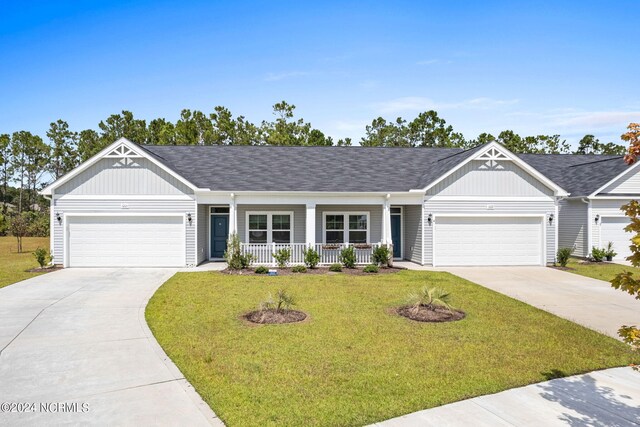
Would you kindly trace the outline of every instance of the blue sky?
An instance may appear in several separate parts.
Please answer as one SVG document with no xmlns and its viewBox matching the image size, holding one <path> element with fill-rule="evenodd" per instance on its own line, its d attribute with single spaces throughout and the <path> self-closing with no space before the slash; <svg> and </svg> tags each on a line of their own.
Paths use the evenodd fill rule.
<svg viewBox="0 0 640 427">
<path fill-rule="evenodd" d="M 640 121 L 638 34 L 633 19 L 640 10 L 638 1 L 596 2 L 460 2 L 395 1 L 383 2 L 167 2 L 153 1 L 1 2 L 0 7 L 0 134 L 26 129 L 44 136 L 50 122 L 62 117 L 74 129 L 97 128 L 98 121 L 126 108 L 147 121 L 160 116 L 175 121 L 183 107 L 211 112 L 216 105 L 223 105 L 255 122 L 271 118 L 271 106 L 282 99 L 296 105 L 298 115 L 335 138 L 363 136 L 365 125 L 377 116 L 414 118 L 421 110 L 433 109 L 469 139 L 484 131 L 496 134 L 507 128 L 523 134 L 560 134 L 573 143 L 587 132 L 616 143 L 629 121 Z"/>
</svg>

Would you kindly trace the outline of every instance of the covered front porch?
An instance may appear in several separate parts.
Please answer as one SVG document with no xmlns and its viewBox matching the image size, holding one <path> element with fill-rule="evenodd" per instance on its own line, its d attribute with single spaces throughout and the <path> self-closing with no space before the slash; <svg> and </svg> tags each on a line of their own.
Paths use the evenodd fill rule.
<svg viewBox="0 0 640 427">
<path fill-rule="evenodd" d="M 371 255 L 378 246 L 386 245 L 391 249 L 395 260 L 410 259 L 417 246 L 418 226 L 420 215 L 420 205 L 392 205 L 388 198 L 381 198 L 380 204 L 294 204 L 254 203 L 198 204 L 198 262 L 223 260 L 229 236 L 236 232 L 240 240 L 242 251 L 253 256 L 253 264 L 273 266 L 277 264 L 272 254 L 281 249 L 290 249 L 291 256 L 289 265 L 304 264 L 304 251 L 311 247 L 319 254 L 321 266 L 340 262 L 340 252 L 347 247 L 354 247 L 357 265 L 371 264 Z"/>
</svg>

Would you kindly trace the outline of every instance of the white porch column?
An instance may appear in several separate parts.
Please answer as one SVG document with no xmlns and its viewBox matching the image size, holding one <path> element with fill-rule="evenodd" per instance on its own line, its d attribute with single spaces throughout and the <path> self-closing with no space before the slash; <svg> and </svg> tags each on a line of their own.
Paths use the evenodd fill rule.
<svg viewBox="0 0 640 427">
<path fill-rule="evenodd" d="M 230 197 L 231 199 L 229 205 L 229 232 L 230 234 L 237 233 L 237 212 L 236 207 L 235 194 L 231 192 Z"/>
<path fill-rule="evenodd" d="M 305 238 L 305 242 L 307 246 L 315 246 L 316 241 L 316 229 L 315 225 L 316 221 L 316 204 L 306 204 L 306 210 L 305 231 L 306 229 Z"/>
<path fill-rule="evenodd" d="M 390 200 L 390 194 L 387 194 L 384 201 L 383 210 L 383 229 L 382 240 L 381 238 L 383 244 L 389 244 L 392 242 L 391 233 L 391 223 Z"/>
</svg>

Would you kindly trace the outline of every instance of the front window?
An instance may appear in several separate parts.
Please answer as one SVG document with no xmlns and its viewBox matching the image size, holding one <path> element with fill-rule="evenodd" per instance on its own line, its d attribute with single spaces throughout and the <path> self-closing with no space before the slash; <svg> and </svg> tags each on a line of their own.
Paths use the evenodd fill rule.
<svg viewBox="0 0 640 427">
<path fill-rule="evenodd" d="M 368 213 L 354 213 L 346 214 L 332 213 L 325 215 L 325 222 L 324 226 L 325 232 L 325 243 L 329 244 L 346 243 L 368 243 Z"/>
<path fill-rule="evenodd" d="M 249 243 L 292 243 L 292 213 L 248 213 L 248 239 Z"/>
</svg>

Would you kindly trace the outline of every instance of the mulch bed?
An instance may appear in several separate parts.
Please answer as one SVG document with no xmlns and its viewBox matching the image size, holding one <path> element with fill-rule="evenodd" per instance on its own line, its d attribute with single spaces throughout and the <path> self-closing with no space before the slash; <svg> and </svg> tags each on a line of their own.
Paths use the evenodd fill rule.
<svg viewBox="0 0 640 427">
<path fill-rule="evenodd" d="M 41 268 L 39 267 L 27 270 L 25 271 L 32 273 L 46 273 L 56 271 L 63 269 L 63 267 L 59 266 L 49 266 L 51 267 L 47 267 Z"/>
<path fill-rule="evenodd" d="M 378 274 L 390 274 L 399 272 L 405 270 L 404 268 L 394 267 L 384 268 L 380 268 L 378 273 L 367 273 L 363 272 L 363 267 L 359 267 L 352 269 L 343 268 L 341 272 L 331 272 L 328 267 L 320 267 L 313 269 L 307 268 L 306 273 L 295 273 L 291 271 L 291 267 L 283 268 L 277 268 L 269 267 L 270 270 L 277 270 L 278 276 L 301 275 L 336 274 L 344 274 L 360 276 L 374 276 Z M 242 270 L 231 270 L 227 268 L 222 273 L 234 275 L 269 276 L 266 274 L 257 274 L 254 272 L 254 268 Z"/>
<path fill-rule="evenodd" d="M 458 310 L 449 310 L 445 308 L 437 307 L 433 308 L 422 306 L 416 311 L 413 306 L 403 306 L 396 309 L 397 314 L 415 321 L 424 322 L 445 322 L 461 320 L 465 317 L 465 312 Z"/>
<path fill-rule="evenodd" d="M 306 313 L 295 310 L 286 310 L 278 312 L 274 309 L 270 309 L 268 310 L 258 310 L 250 312 L 243 316 L 249 322 L 260 324 L 280 324 L 300 322 L 306 319 L 307 317 Z"/>
</svg>

